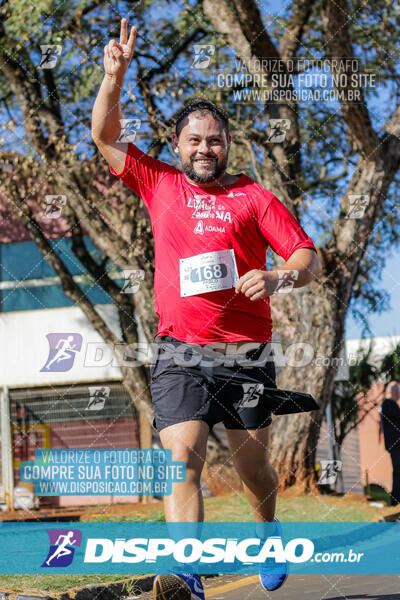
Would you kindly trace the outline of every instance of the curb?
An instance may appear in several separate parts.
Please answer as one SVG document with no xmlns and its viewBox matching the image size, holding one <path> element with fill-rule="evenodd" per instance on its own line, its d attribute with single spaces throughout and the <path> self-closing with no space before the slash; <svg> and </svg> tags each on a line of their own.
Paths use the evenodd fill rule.
<svg viewBox="0 0 400 600">
<path fill-rule="evenodd" d="M 148 575 L 137 579 L 131 578 L 119 582 L 115 582 L 107 584 L 100 584 L 88 586 L 84 588 L 78 589 L 73 597 L 76 600 L 115 600 L 124 596 L 127 597 L 149 591 L 152 589 L 154 575 Z M 58 600 L 72 600 L 72 597 L 67 593 L 61 595 Z M 129 586 L 129 594 L 126 588 L 128 582 L 131 583 L 134 579 L 134 583 Z M 16 599 L 19 600 L 27 600 L 25 599 Z"/>
<path fill-rule="evenodd" d="M 398 512 L 390 513 L 381 518 L 381 521 L 388 522 L 396 522 L 400 520 L 400 514 L 398 511 L 398 509 L 396 509 L 397 511 Z"/>
<path fill-rule="evenodd" d="M 371 521 L 373 522 L 395 522 L 400 520 L 400 511 L 399 513 L 397 506 L 395 511 L 389 512 L 385 515 L 380 516 L 376 517 Z"/>
<path fill-rule="evenodd" d="M 48 596 L 35 596 L 27 594 L 17 594 L 10 592 L 0 592 L 0 600 L 10 600 L 15 598 L 17 600 L 56 600 Z"/>
<path fill-rule="evenodd" d="M 67 593 L 62 593 L 56 597 L 25 594 L 19 594 L 4 592 L 0 592 L 0 600 L 116 600 L 125 597 L 137 595 L 152 590 L 154 575 L 145 575 L 136 579 L 133 577 L 120 581 L 104 584 L 96 584 L 73 590 Z M 129 594 L 126 587 L 129 582 Z"/>
</svg>

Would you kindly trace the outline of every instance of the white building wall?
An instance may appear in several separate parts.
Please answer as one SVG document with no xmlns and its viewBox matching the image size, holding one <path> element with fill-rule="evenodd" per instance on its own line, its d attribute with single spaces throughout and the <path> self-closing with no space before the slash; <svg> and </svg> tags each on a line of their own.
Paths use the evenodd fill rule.
<svg viewBox="0 0 400 600">
<path fill-rule="evenodd" d="M 0 313 L 0 386 L 17 387 L 60 384 L 121 379 L 121 370 L 112 355 L 112 349 L 106 345 L 79 307 L 68 307 L 41 310 Z M 47 360 L 49 353 L 48 333 L 79 333 L 82 337 L 82 346 L 80 351 L 76 353 L 72 368 L 65 372 L 41 372 Z M 114 305 L 96 305 L 96 309 L 118 339 L 121 340 L 121 333 L 117 311 Z M 144 335 L 139 323 L 139 341 L 145 345 Z"/>
</svg>

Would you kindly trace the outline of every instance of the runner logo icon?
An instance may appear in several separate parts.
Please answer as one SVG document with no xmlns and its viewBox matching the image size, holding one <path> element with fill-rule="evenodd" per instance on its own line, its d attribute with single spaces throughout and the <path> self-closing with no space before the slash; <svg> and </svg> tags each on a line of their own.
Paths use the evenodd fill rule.
<svg viewBox="0 0 400 600">
<path fill-rule="evenodd" d="M 77 333 L 50 333 L 46 335 L 50 348 L 48 357 L 44 366 L 41 370 L 43 372 L 65 372 L 70 370 L 74 363 L 76 353 L 81 350 L 82 342 L 82 336 Z"/>
<path fill-rule="evenodd" d="M 242 384 L 244 394 L 241 400 L 234 404 L 235 409 L 246 408 L 251 408 L 257 406 L 264 389 L 264 384 L 260 383 L 256 384 L 252 383 Z"/>
<path fill-rule="evenodd" d="M 211 59 L 215 52 L 215 46 L 211 44 L 206 44 L 200 45 L 193 45 L 193 50 L 194 54 L 192 63 L 190 68 L 203 69 L 208 67 L 210 63 Z"/>
<path fill-rule="evenodd" d="M 70 529 L 60 530 L 62 529 L 56 529 L 52 530 L 46 530 L 49 537 L 50 547 L 48 554 L 44 562 L 41 566 L 44 567 L 66 567 L 71 564 L 74 556 L 75 548 L 80 546 L 82 539 L 82 533 L 80 530 Z"/>
</svg>

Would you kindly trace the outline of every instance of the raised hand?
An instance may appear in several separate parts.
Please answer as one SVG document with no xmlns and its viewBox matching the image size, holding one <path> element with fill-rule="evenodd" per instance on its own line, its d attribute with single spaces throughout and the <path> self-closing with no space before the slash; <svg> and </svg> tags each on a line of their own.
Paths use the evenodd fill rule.
<svg viewBox="0 0 400 600">
<path fill-rule="evenodd" d="M 128 29 L 127 21 L 124 17 L 121 21 L 120 35 L 120 39 L 119 43 L 113 39 L 104 47 L 104 68 L 107 75 L 120 79 L 124 77 L 132 58 L 136 39 L 136 27 L 132 27 L 129 38 L 127 37 Z"/>
</svg>

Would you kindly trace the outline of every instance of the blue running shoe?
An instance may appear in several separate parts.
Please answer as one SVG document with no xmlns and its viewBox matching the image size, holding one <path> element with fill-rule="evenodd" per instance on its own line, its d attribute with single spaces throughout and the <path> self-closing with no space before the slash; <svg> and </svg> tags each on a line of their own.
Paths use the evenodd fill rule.
<svg viewBox="0 0 400 600">
<path fill-rule="evenodd" d="M 153 583 L 153 596 L 154 600 L 205 600 L 204 590 L 199 576 L 191 574 L 165 573 L 156 576 Z"/>
<path fill-rule="evenodd" d="M 260 564 L 259 573 L 259 577 L 261 585 L 266 591 L 273 591 L 281 587 L 288 577 L 288 563 L 275 563 L 273 560 L 273 563 L 267 563 Z M 276 535 L 271 537 L 281 538 L 282 536 L 281 526 L 279 521 L 276 517 L 274 518 L 276 525 Z"/>
</svg>

